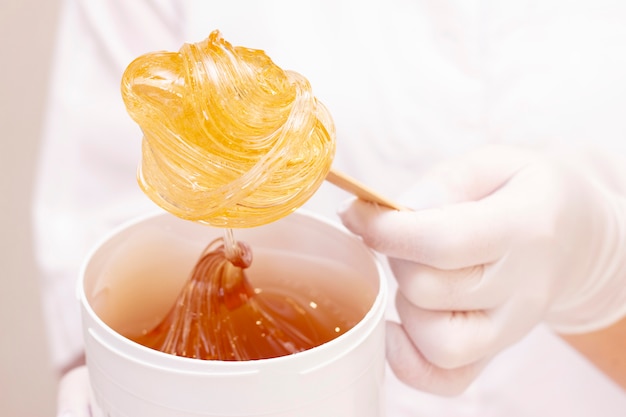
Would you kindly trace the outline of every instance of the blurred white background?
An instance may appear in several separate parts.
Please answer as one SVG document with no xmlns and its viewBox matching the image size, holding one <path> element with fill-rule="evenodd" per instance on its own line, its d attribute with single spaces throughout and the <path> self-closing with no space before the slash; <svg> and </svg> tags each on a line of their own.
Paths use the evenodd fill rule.
<svg viewBox="0 0 626 417">
<path fill-rule="evenodd" d="M 49 68 L 60 0 L 0 0 L 0 126 L 2 134 L 0 138 L 0 166 L 2 170 L 0 181 L 1 208 L 0 229 L 0 417 L 34 417 L 55 416 L 56 380 L 49 366 L 47 344 L 42 323 L 38 283 L 33 257 L 30 218 L 30 206 L 33 174 L 42 122 L 42 114 L 49 76 Z"/>
</svg>

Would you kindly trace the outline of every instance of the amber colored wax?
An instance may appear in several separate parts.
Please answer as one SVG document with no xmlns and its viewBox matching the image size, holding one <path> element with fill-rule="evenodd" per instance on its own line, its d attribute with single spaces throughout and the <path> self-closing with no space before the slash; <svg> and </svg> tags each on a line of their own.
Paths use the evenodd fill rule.
<svg viewBox="0 0 626 417">
<path fill-rule="evenodd" d="M 206 40 L 193 44 L 184 44 L 178 52 L 155 52 L 138 57 L 127 67 L 122 80 L 122 96 L 129 114 L 143 131 L 142 158 L 138 179 L 143 191 L 162 208 L 179 217 L 225 228 L 251 227 L 269 223 L 287 215 L 306 202 L 319 187 L 330 169 L 335 150 L 335 133 L 333 121 L 327 109 L 314 96 L 309 82 L 300 74 L 279 68 L 263 51 L 242 47 L 234 47 L 224 40 L 218 31 L 213 31 Z"/>
<path fill-rule="evenodd" d="M 250 282 L 244 275 L 242 269 L 235 273 L 233 264 L 227 264 L 212 251 L 207 254 L 213 261 L 197 263 L 203 268 L 215 261 L 231 271 L 202 277 L 194 273 L 192 297 L 181 297 L 167 317 L 156 327 L 133 339 L 140 344 L 175 355 L 201 359 L 226 360 L 249 360 L 270 358 L 300 352 L 330 341 L 346 332 L 361 320 L 372 304 L 374 296 L 373 290 L 363 285 L 354 271 L 336 262 L 286 253 L 262 253 L 249 270 Z M 229 281 L 217 281 L 216 276 Z"/>
<path fill-rule="evenodd" d="M 183 45 L 178 52 L 154 52 L 139 57 L 127 67 L 122 80 L 122 95 L 128 112 L 143 131 L 142 156 L 138 179 L 143 191 L 159 206 L 178 217 L 228 229 L 259 226 L 279 219 L 291 213 L 307 201 L 326 178 L 335 153 L 335 130 L 329 111 L 315 97 L 307 80 L 298 73 L 281 69 L 261 50 L 232 46 L 216 30 L 203 42 Z M 172 354 L 204 359 L 239 360 L 267 358 L 302 351 L 326 342 L 349 329 L 362 316 L 362 312 L 352 315 L 339 307 L 321 308 L 330 299 L 331 291 L 324 291 L 316 301 L 309 300 L 310 292 L 292 291 L 282 287 L 252 286 L 245 271 L 251 264 L 228 256 L 219 244 L 212 244 L 199 260 L 175 304 L 159 324 L 133 340 L 148 346 Z M 314 267 L 304 259 L 286 282 L 298 281 Z M 284 265 L 279 260 L 278 272 L 268 275 L 280 275 Z"/>
</svg>

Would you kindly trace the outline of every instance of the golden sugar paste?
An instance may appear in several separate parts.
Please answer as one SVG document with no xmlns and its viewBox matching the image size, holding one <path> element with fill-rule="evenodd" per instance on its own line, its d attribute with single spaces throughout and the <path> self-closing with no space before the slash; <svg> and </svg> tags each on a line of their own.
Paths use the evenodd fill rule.
<svg viewBox="0 0 626 417">
<path fill-rule="evenodd" d="M 335 150 L 335 132 L 331 116 L 323 104 L 314 97 L 309 82 L 298 73 L 281 69 L 261 50 L 232 46 L 215 30 L 206 40 L 193 44 L 184 44 L 178 52 L 154 52 L 139 57 L 127 67 L 122 80 L 122 94 L 128 112 L 143 131 L 142 157 L 137 179 L 144 192 L 157 204 L 178 217 L 226 228 L 251 227 L 269 223 L 287 215 L 306 202 L 318 188 L 330 169 Z"/>
</svg>

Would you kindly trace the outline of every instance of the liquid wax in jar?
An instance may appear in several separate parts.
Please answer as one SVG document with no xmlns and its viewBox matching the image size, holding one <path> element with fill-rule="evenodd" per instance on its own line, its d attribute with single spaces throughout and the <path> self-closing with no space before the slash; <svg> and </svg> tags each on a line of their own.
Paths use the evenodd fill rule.
<svg viewBox="0 0 626 417">
<path fill-rule="evenodd" d="M 250 281 L 244 279 L 236 289 L 247 301 L 235 308 L 225 312 L 226 306 L 222 304 L 220 313 L 214 312 L 214 317 L 220 317 L 217 321 L 205 316 L 204 325 L 216 327 L 212 329 L 204 328 L 209 337 L 198 337 L 199 330 L 189 340 L 183 351 L 170 352 L 178 355 L 203 359 L 236 360 L 250 360 L 277 357 L 309 349 L 332 340 L 348 331 L 362 319 L 371 306 L 375 297 L 375 291 L 365 285 L 355 271 L 341 264 L 323 259 L 282 252 L 258 249 L 255 253 L 255 260 L 246 272 Z M 165 322 L 133 341 L 160 351 L 169 333 L 171 323 Z M 219 345 L 205 347 L 202 354 L 191 354 L 199 348 L 190 344 L 209 342 Z"/>
<path fill-rule="evenodd" d="M 349 330 L 360 321 L 371 307 L 376 295 L 376 289 L 371 286 L 353 269 L 336 261 L 298 254 L 274 250 L 258 249 L 255 253 L 255 261 L 247 271 L 251 282 L 261 293 L 270 294 L 280 299 L 292 299 L 305 308 L 308 315 L 321 325 L 328 335 L 330 340 Z"/>
</svg>

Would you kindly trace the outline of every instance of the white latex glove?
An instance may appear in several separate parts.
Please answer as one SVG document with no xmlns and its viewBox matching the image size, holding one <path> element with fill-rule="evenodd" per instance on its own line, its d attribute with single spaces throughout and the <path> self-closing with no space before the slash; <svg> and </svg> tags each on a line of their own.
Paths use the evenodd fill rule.
<svg viewBox="0 0 626 417">
<path fill-rule="evenodd" d="M 70 371 L 62 377 L 59 383 L 57 406 L 57 417 L 92 417 L 91 402 L 91 391 L 88 376 L 88 372 L 86 366 L 80 366 Z"/>
<path fill-rule="evenodd" d="M 504 348 L 521 339 L 540 321 L 545 320 L 558 332 L 587 332 L 615 322 L 626 313 L 626 161 L 611 161 L 609 157 L 587 154 L 556 157 L 513 148 L 489 147 L 449 162 L 436 169 L 407 196 L 413 211 L 396 212 L 357 200 L 339 211 L 343 223 L 375 250 L 387 255 L 398 285 L 396 304 L 401 324 L 388 324 L 387 355 L 391 367 L 401 380 L 419 389 L 443 395 L 454 395 L 464 390 L 491 358 Z"/>
</svg>

